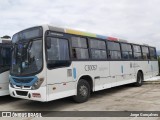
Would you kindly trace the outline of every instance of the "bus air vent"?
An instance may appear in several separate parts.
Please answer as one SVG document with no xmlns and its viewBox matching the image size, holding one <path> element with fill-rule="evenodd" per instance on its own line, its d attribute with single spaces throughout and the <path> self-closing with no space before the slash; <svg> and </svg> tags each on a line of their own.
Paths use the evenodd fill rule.
<svg viewBox="0 0 160 120">
<path fill-rule="evenodd" d="M 22 96 L 27 96 L 28 92 L 26 91 L 16 91 L 16 94 Z"/>
</svg>

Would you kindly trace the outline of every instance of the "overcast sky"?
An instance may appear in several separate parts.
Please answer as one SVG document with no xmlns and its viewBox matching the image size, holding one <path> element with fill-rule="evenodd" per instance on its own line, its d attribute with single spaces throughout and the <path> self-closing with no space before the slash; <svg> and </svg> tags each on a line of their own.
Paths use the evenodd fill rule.
<svg viewBox="0 0 160 120">
<path fill-rule="evenodd" d="M 71 28 L 90 32 L 104 35 L 108 36 L 112 36 L 128 40 L 130 42 L 139 43 L 143 43 L 155 46 L 160 50 L 160 0 L 0 0 L 0 36 L 8 35 L 12 36 L 15 33 L 25 28 L 37 25 L 46 24 L 51 24 L 57 26 Z"/>
</svg>

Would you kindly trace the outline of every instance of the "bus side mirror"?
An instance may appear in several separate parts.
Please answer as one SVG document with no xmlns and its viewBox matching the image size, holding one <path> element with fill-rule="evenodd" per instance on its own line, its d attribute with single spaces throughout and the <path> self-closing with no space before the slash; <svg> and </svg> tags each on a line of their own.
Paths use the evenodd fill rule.
<svg viewBox="0 0 160 120">
<path fill-rule="evenodd" d="M 46 45 L 47 49 L 50 49 L 51 47 L 51 39 L 49 38 L 47 38 Z"/>
</svg>

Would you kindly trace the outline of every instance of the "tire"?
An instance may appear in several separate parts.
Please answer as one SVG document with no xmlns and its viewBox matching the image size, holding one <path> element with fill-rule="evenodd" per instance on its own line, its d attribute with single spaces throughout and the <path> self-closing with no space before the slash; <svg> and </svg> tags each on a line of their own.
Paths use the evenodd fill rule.
<svg viewBox="0 0 160 120">
<path fill-rule="evenodd" d="M 134 84 L 137 88 L 138 87 L 142 86 L 143 82 L 143 74 L 140 72 L 138 72 L 137 77 L 137 82 Z"/>
<path fill-rule="evenodd" d="M 89 99 L 90 95 L 90 86 L 88 82 L 86 80 L 80 79 L 77 86 L 77 95 L 73 97 L 74 101 L 78 103 L 82 103 L 87 101 Z"/>
</svg>

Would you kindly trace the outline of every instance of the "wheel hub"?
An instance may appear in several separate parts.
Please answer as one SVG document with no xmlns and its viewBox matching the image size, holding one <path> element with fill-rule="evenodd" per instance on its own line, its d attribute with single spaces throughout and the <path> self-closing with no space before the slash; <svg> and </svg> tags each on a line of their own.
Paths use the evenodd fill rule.
<svg viewBox="0 0 160 120">
<path fill-rule="evenodd" d="M 80 95 L 84 97 L 87 96 L 87 87 L 85 86 L 81 86 L 79 90 L 80 91 Z"/>
</svg>

